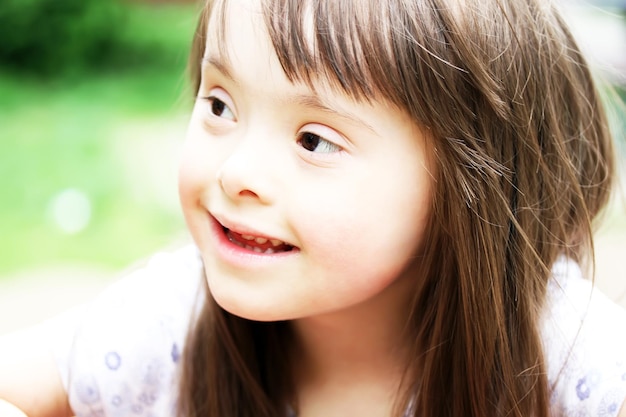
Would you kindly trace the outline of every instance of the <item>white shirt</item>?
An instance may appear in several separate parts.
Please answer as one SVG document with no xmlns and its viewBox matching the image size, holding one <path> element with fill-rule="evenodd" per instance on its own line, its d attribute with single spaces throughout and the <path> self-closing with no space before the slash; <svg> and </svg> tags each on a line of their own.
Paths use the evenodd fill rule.
<svg viewBox="0 0 626 417">
<path fill-rule="evenodd" d="M 178 370 L 189 323 L 203 301 L 203 269 L 197 249 L 192 245 L 174 252 L 158 254 L 143 268 L 116 282 L 94 302 L 50 321 L 48 325 L 63 383 L 68 393 L 70 404 L 77 417 L 120 417 L 124 416 L 173 417 L 176 404 Z M 549 285 L 547 305 L 542 330 L 549 382 L 554 388 L 551 402 L 552 416 L 604 417 L 616 416 L 626 395 L 626 312 L 614 304 L 584 279 L 577 264 L 562 259 L 553 268 L 554 276 Z"/>
</svg>

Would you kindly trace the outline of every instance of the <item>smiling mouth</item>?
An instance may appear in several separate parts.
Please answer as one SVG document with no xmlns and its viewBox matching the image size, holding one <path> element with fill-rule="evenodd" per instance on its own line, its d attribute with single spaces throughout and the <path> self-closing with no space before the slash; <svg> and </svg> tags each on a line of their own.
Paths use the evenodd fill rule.
<svg viewBox="0 0 626 417">
<path fill-rule="evenodd" d="M 269 254 L 289 252 L 295 250 L 294 246 L 280 240 L 243 234 L 239 234 L 223 226 L 223 230 L 228 240 L 232 243 L 240 247 L 253 252 L 263 254 Z"/>
</svg>

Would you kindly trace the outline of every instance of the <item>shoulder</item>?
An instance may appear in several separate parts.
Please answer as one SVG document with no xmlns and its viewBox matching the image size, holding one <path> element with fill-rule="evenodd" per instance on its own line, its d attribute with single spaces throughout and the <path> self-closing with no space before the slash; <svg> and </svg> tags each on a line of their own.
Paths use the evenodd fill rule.
<svg viewBox="0 0 626 417">
<path fill-rule="evenodd" d="M 626 312 L 594 287 L 590 281 L 585 279 L 579 267 L 573 262 L 561 258 L 553 270 L 554 275 L 549 284 L 548 297 L 542 325 L 542 333 L 550 383 L 553 388 L 552 405 L 554 416 L 617 416 L 626 395 Z"/>
<path fill-rule="evenodd" d="M 58 355 L 59 365 L 72 407 L 77 415 L 105 415 L 109 416 L 136 415 L 147 415 L 170 407 L 177 366 L 194 309 L 202 303 L 202 266 L 196 248 L 189 246 L 170 253 L 157 254 L 142 268 L 136 270 L 116 282 L 92 303 L 80 310 L 70 337 L 65 338 L 67 345 Z"/>
</svg>

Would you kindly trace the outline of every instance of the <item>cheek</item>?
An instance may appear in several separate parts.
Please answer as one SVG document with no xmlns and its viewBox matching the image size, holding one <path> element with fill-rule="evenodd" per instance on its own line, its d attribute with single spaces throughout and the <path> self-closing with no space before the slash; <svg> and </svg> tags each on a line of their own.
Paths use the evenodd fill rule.
<svg viewBox="0 0 626 417">
<path fill-rule="evenodd" d="M 190 230 L 193 234 L 197 221 L 204 221 L 205 211 L 203 204 L 211 183 L 213 168 L 211 162 L 206 156 L 210 154 L 206 148 L 206 144 L 200 138 L 188 135 L 182 150 L 179 162 L 178 171 L 178 188 L 179 198 L 184 217 Z"/>
<path fill-rule="evenodd" d="M 338 276 L 357 277 L 360 281 L 376 287 L 388 285 L 404 269 L 415 254 L 423 238 L 424 230 L 428 220 L 430 203 L 430 194 L 428 190 L 417 190 L 413 193 L 397 192 L 386 185 L 379 187 L 372 187 L 370 181 L 368 186 L 335 193 L 329 198 L 312 200 L 305 204 L 299 204 L 300 207 L 310 207 L 314 209 L 298 213 L 303 220 L 299 224 L 300 240 L 319 265 Z M 322 205 L 320 201 L 331 201 L 331 203 Z"/>
<path fill-rule="evenodd" d="M 198 173 L 195 167 L 195 162 L 192 153 L 185 149 L 182 154 L 179 164 L 178 173 L 178 188 L 180 200 L 183 207 L 184 208 L 190 205 L 194 199 L 197 200 L 201 188 L 201 184 L 199 180 L 200 173 Z"/>
<path fill-rule="evenodd" d="M 205 188 L 214 176 L 215 166 L 215 162 L 212 157 L 217 153 L 211 147 L 211 140 L 199 126 L 199 122 L 194 114 L 190 123 L 185 141 L 180 156 L 178 170 L 178 186 L 181 203 L 188 204 L 190 199 L 198 198 L 198 194 Z"/>
<path fill-rule="evenodd" d="M 178 175 L 178 186 L 179 198 L 183 216 L 186 222 L 187 228 L 198 245 L 202 246 L 199 233 L 202 228 L 203 213 L 201 203 L 202 189 L 199 185 L 193 171 L 189 166 L 181 163 Z"/>
</svg>

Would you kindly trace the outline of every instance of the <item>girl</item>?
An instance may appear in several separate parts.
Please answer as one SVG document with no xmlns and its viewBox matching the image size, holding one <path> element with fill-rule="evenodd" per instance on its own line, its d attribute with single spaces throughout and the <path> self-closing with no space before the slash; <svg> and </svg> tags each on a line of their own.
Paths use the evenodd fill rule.
<svg viewBox="0 0 626 417">
<path fill-rule="evenodd" d="M 18 379 L 0 393 L 30 415 L 143 416 L 618 416 L 626 393 L 625 314 L 583 280 L 580 268 L 592 260 L 592 222 L 607 201 L 613 178 L 613 152 L 604 113 L 588 67 L 554 7 L 544 0 L 345 0 L 339 1 L 217 0 L 206 3 L 195 38 L 191 61 L 197 96 L 180 168 L 180 203 L 196 246 L 155 258 L 146 268 L 119 282 L 92 305 L 49 323 L 26 337 L 52 340 L 60 376 L 41 352 L 43 343 L 30 342 L 33 352 L 16 352 L 0 377 Z M 16 359 L 40 356 L 39 385 Z"/>
</svg>

